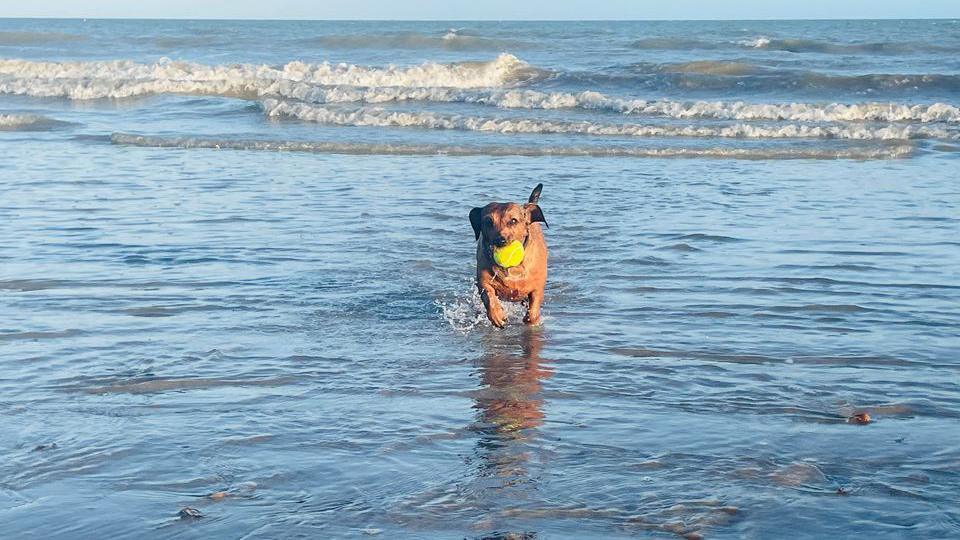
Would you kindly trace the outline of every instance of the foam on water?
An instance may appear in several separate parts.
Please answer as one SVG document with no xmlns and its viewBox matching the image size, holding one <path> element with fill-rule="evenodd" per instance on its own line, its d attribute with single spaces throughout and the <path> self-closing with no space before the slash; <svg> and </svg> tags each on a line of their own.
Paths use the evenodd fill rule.
<svg viewBox="0 0 960 540">
<path fill-rule="evenodd" d="M 373 68 L 351 65 L 289 63 L 281 68 L 249 65 L 217 66 L 165 61 L 154 64 L 141 64 L 123 61 L 58 63 L 0 59 L 0 93 L 45 97 L 62 97 L 79 100 L 111 98 L 116 99 L 158 94 L 186 94 L 261 99 L 269 97 L 285 98 L 315 103 L 381 103 L 403 101 L 476 104 L 506 108 L 541 109 L 573 109 L 676 118 L 706 118 L 740 120 L 782 120 L 804 122 L 960 122 L 960 107 L 947 103 L 913 104 L 889 102 L 841 103 L 752 103 L 741 101 L 690 101 L 626 99 L 591 90 L 576 92 L 543 91 L 527 88 L 501 88 L 517 84 L 526 77 L 543 72 L 509 55 L 503 55 L 488 63 L 426 64 L 410 68 Z M 686 68 L 713 70 L 701 62 Z"/>
<path fill-rule="evenodd" d="M 889 102 L 845 103 L 750 103 L 742 101 L 690 101 L 623 99 L 592 91 L 584 91 L 579 93 L 547 92 L 525 89 L 512 89 L 481 95 L 468 96 L 462 93 L 456 94 L 437 89 L 430 92 L 429 99 L 437 101 L 461 101 L 489 104 L 505 108 L 549 109 L 573 108 L 618 112 L 624 114 L 658 116 L 682 119 L 687 118 L 706 118 L 740 120 L 784 120 L 806 122 L 870 121 L 875 122 L 960 122 L 960 108 L 946 103 L 920 104 L 913 105 Z M 377 99 L 357 99 L 354 101 L 378 102 Z M 380 93 L 377 97 L 386 97 L 390 94 Z M 424 99 L 410 94 L 410 99 Z M 402 95 L 393 94 L 399 100 Z"/>
<path fill-rule="evenodd" d="M 487 322 L 482 301 L 475 287 L 471 287 L 471 292 L 458 295 L 443 300 L 437 299 L 435 303 L 445 322 L 456 331 L 462 333 L 467 333 L 476 328 L 485 325 Z M 505 309 L 509 309 L 513 304 L 504 303 Z M 512 314 L 508 313 L 508 317 Z"/>
<path fill-rule="evenodd" d="M 806 122 L 868 121 L 881 122 L 960 122 L 960 108 L 947 103 L 913 104 L 888 102 L 844 103 L 749 103 L 741 101 L 691 101 L 624 99 L 590 90 L 579 92 L 552 92 L 521 88 L 499 88 L 517 84 L 543 73 L 511 55 L 502 55 L 493 61 L 450 64 L 427 64 L 405 68 L 375 68 L 346 64 L 311 64 L 292 62 L 279 68 L 249 64 L 212 66 L 193 63 L 162 61 L 151 65 L 126 61 L 104 62 L 37 62 L 21 60 L 0 60 L 0 93 L 78 99 L 124 98 L 156 94 L 188 94 L 261 99 L 265 97 L 289 98 L 316 103 L 417 101 L 487 105 L 505 108 L 552 109 L 572 108 L 675 118 L 706 118 L 748 120 L 784 120 Z M 714 62 L 694 62 L 677 67 L 682 71 L 727 73 L 742 69 L 738 64 L 716 66 Z"/>
<path fill-rule="evenodd" d="M 812 122 L 860 121 L 907 122 L 960 122 L 960 108 L 945 103 L 919 104 L 914 105 L 888 102 L 875 102 L 847 104 L 837 103 L 749 103 L 741 101 L 689 101 L 624 99 L 609 96 L 595 91 L 571 92 L 545 92 L 531 89 L 471 90 L 437 87 L 403 87 L 325 86 L 286 80 L 232 80 L 204 81 L 160 80 L 68 80 L 54 79 L 20 80 L 0 82 L 0 92 L 41 97 L 64 97 L 75 99 L 123 98 L 164 93 L 240 97 L 255 99 L 273 96 L 317 103 L 382 103 L 404 101 L 417 101 L 487 105 L 504 108 L 543 109 L 578 109 L 677 118 L 705 118 L 751 120 L 786 120 Z"/>
<path fill-rule="evenodd" d="M 602 136 L 646 137 L 743 138 L 771 139 L 790 138 L 846 139 L 861 140 L 902 140 L 923 138 L 958 139 L 958 133 L 942 127 L 891 124 L 878 127 L 859 125 L 818 125 L 792 124 L 760 125 L 741 123 L 720 126 L 706 125 L 661 125 L 600 123 L 585 121 L 560 121 L 526 118 L 494 118 L 444 114 L 421 111 L 396 111 L 378 108 L 361 108 L 347 110 L 298 102 L 269 99 L 263 101 L 264 114 L 274 117 L 287 117 L 330 125 L 351 126 L 406 127 L 503 133 L 566 134 Z"/>
<path fill-rule="evenodd" d="M 459 333 L 467 334 L 476 329 L 486 329 L 490 327 L 482 300 L 476 288 L 471 284 L 469 288 L 470 292 L 462 292 L 443 299 L 436 299 L 435 304 L 446 324 Z M 520 324 L 526 313 L 526 304 L 519 302 L 511 302 L 503 301 L 502 305 L 510 324 Z M 544 314 L 543 319 L 545 322 L 549 318 Z"/>
<path fill-rule="evenodd" d="M 208 65 L 190 62 L 165 60 L 153 63 L 140 63 L 127 60 L 87 62 L 42 62 L 0 58 L 0 74 L 20 84 L 4 87 L 1 92 L 34 95 L 60 95 L 82 99 L 139 95 L 130 91 L 115 94 L 98 90 L 111 85 L 130 83 L 146 84 L 149 89 L 138 93 L 178 92 L 192 84 L 215 83 L 221 85 L 223 93 L 238 93 L 263 81 L 293 81 L 324 85 L 431 87 L 469 88 L 506 86 L 543 76 L 544 72 L 532 67 L 511 54 L 502 54 L 493 60 L 464 62 L 448 64 L 430 62 L 408 67 L 369 67 L 352 64 L 310 63 L 294 61 L 278 67 L 260 64 Z M 62 90 L 43 94 L 32 93 L 30 87 L 34 82 L 63 81 Z M 95 88 L 92 92 L 85 89 L 89 86 Z"/>
<path fill-rule="evenodd" d="M 761 48 L 765 47 L 769 45 L 771 41 L 769 38 L 763 37 L 759 37 L 751 40 L 742 40 L 736 43 L 745 47 L 754 48 Z"/>
</svg>

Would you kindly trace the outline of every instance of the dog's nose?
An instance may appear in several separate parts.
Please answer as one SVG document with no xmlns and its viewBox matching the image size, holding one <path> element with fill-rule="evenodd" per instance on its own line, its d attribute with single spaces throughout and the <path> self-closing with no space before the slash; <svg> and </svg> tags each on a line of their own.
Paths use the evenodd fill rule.
<svg viewBox="0 0 960 540">
<path fill-rule="evenodd" d="M 497 246 L 501 247 L 507 245 L 508 242 L 507 242 L 506 238 L 502 237 L 503 236 L 499 236 L 495 238 L 493 243 Z"/>
</svg>

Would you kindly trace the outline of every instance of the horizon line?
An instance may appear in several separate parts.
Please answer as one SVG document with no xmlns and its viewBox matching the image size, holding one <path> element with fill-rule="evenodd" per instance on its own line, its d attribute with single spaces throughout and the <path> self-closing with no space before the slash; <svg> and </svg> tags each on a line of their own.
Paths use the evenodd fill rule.
<svg viewBox="0 0 960 540">
<path fill-rule="evenodd" d="M 71 16 L 67 17 L 53 16 L 0 16 L 0 20 L 68 20 L 87 21 L 91 20 L 108 21 L 116 20 L 169 21 L 255 21 L 292 22 L 626 22 L 744 22 L 767 21 L 941 21 L 960 20 L 959 16 L 903 18 L 899 17 L 849 18 L 816 17 L 812 18 L 733 18 L 729 19 L 719 18 L 688 19 L 666 18 L 632 19 L 609 18 L 591 19 L 535 19 L 518 18 L 514 19 L 492 18 L 466 19 L 431 18 L 427 19 L 388 19 L 366 18 L 279 18 L 233 17 L 226 18 L 210 17 L 89 17 Z"/>
</svg>

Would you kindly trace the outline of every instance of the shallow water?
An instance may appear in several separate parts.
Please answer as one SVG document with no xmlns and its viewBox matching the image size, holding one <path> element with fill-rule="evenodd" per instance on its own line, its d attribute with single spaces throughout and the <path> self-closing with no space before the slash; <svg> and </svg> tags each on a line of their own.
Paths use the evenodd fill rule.
<svg viewBox="0 0 960 540">
<path fill-rule="evenodd" d="M 948 21 L 904 23 L 900 35 L 862 23 L 573 23 L 393 25 L 379 42 L 369 24 L 300 23 L 0 21 L 0 90 L 0 115 L 0 266 L 0 528 L 11 537 L 508 537 L 509 533 L 547 538 L 687 537 L 950 537 L 960 534 L 960 337 L 960 189 L 954 137 L 958 89 L 943 84 L 959 67 L 942 48 L 957 47 L 959 26 Z M 551 271 L 542 327 L 525 329 L 517 306 L 505 331 L 486 325 L 472 289 L 473 251 L 468 209 L 491 200 L 519 200 L 542 181 Z M 777 63 L 850 74 L 923 74 L 936 84 L 892 89 L 779 89 L 751 79 L 738 91 L 728 67 L 709 66 L 702 86 L 637 85 L 622 66 L 717 61 L 741 57 L 772 70 Z M 937 129 L 945 135 L 850 142 L 833 137 L 646 137 L 463 129 L 465 116 L 503 120 L 515 116 L 544 125 L 663 125 L 673 129 L 722 127 L 731 122 L 802 125 L 879 133 L 886 128 Z M 384 104 L 386 113 L 352 110 L 351 122 L 269 121 L 263 103 L 272 99 L 316 109 L 318 92 L 357 92 L 417 91 L 427 95 Z M 290 93 L 278 74 L 203 79 L 185 96 L 180 85 L 210 66 L 327 60 L 356 65 Z M 408 71 L 427 62 L 491 61 L 503 49 L 550 77 L 500 83 L 485 72 Z M 541 97 L 508 97 L 506 91 L 599 92 L 610 99 L 660 102 L 654 113 L 625 112 L 592 96 L 554 108 L 529 106 Z M 358 124 L 357 118 L 387 118 L 396 109 L 460 120 L 459 126 Z M 128 59 L 127 71 L 86 63 L 57 76 L 44 61 Z M 194 62 L 187 76 L 143 68 L 162 56 Z M 391 86 L 344 86 L 344 76 L 385 79 Z M 685 152 L 684 159 L 652 159 L 654 151 Z M 205 518 L 178 519 L 184 506 L 200 509 Z M 870 425 L 850 424 L 848 416 L 869 412 Z M 443 39 L 450 27 L 477 40 Z"/>
</svg>

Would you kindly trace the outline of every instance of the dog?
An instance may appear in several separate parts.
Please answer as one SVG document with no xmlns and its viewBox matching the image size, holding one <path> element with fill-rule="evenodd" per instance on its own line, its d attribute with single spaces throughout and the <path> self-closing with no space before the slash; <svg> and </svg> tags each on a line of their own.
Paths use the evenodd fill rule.
<svg viewBox="0 0 960 540">
<path fill-rule="evenodd" d="M 495 327 L 503 328 L 507 322 L 507 316 L 500 299 L 516 302 L 527 300 L 528 304 L 524 322 L 534 326 L 541 322 L 541 310 L 546 282 L 548 251 L 540 223 L 549 227 L 538 204 L 543 185 L 539 183 L 533 190 L 526 204 L 508 203 L 490 203 L 483 207 L 472 208 L 469 215 L 477 243 L 476 259 L 477 263 L 476 283 L 485 308 L 487 317 Z M 508 269 L 500 267 L 494 262 L 493 251 L 495 247 L 505 246 L 516 240 L 524 245 L 524 257 L 519 265 Z"/>
</svg>

